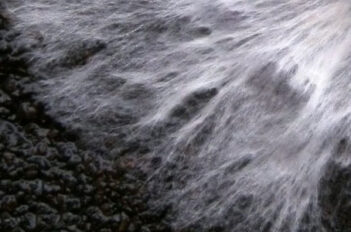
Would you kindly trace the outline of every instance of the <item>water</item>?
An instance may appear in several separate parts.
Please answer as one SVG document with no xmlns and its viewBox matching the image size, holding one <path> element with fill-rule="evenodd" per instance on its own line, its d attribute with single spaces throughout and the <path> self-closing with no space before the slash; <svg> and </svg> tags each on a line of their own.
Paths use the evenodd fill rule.
<svg viewBox="0 0 351 232">
<path fill-rule="evenodd" d="M 349 167 L 350 163 L 348 139 L 350 135 L 350 107 L 351 13 L 349 0 L 263 0 L 251 1 L 229 0 L 99 0 L 63 0 L 59 1 L 37 0 L 10 0 L 7 4 L 16 21 L 15 27 L 26 33 L 22 40 L 34 49 L 29 57 L 32 72 L 40 78 L 41 89 L 38 97 L 47 103 L 51 113 L 62 122 L 82 133 L 87 144 L 95 148 L 106 150 L 115 158 L 127 157 L 148 174 L 147 185 L 155 197 L 149 203 L 156 206 L 170 205 L 169 217 L 176 230 L 195 227 L 195 231 L 267 231 L 334 231 L 338 228 L 346 228 L 342 221 L 327 212 L 340 208 L 327 208 L 323 197 L 333 191 L 325 179 L 331 178 L 330 167 Z M 342 185 L 338 190 L 343 192 L 346 187 Z"/>
</svg>

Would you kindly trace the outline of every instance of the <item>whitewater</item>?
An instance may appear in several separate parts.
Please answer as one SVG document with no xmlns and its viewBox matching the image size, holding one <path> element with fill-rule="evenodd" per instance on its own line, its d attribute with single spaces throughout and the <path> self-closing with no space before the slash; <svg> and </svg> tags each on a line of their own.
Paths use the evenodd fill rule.
<svg viewBox="0 0 351 232">
<path fill-rule="evenodd" d="M 146 175 L 145 184 L 152 195 L 149 204 L 155 207 L 167 207 L 169 220 L 175 230 L 251 232 L 350 231 L 351 223 L 346 214 L 351 208 L 351 150 L 349 143 L 351 128 L 351 3 L 347 0 L 196 0 L 62 0 L 58 1 L 40 0 L 8 0 L 6 4 L 11 16 L 15 18 L 14 27 L 23 33 L 22 40 L 32 51 L 26 54 L 31 70 L 41 87 L 37 97 L 46 104 L 50 114 L 66 126 L 72 128 L 82 135 L 82 143 L 94 149 L 107 151 L 114 160 L 129 160 Z"/>
</svg>

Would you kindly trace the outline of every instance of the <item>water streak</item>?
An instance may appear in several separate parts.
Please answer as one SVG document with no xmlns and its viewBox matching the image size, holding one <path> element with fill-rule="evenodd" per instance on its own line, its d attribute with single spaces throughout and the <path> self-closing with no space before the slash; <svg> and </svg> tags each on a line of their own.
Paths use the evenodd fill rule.
<svg viewBox="0 0 351 232">
<path fill-rule="evenodd" d="M 321 182 L 331 160 L 339 153 L 337 147 L 350 136 L 350 59 L 351 36 L 350 3 L 345 0 L 265 0 L 251 1 L 229 0 L 180 0 L 176 1 L 154 0 L 100 0 L 51 1 L 43 0 L 12 0 L 7 4 L 13 15 L 17 17 L 16 28 L 27 32 L 25 41 L 34 41 L 35 47 L 30 58 L 33 73 L 44 78 L 41 82 L 43 87 L 39 97 L 49 105 L 52 114 L 68 125 L 84 132 L 86 141 L 96 147 L 109 150 L 116 158 L 126 154 L 138 160 L 141 169 L 148 173 L 148 183 L 157 200 L 151 200 L 154 205 L 171 204 L 174 228 L 216 229 L 226 231 L 327 231 L 328 227 L 323 220 L 323 210 L 320 202 Z M 350 157 L 339 156 L 344 167 L 350 164 Z"/>
</svg>

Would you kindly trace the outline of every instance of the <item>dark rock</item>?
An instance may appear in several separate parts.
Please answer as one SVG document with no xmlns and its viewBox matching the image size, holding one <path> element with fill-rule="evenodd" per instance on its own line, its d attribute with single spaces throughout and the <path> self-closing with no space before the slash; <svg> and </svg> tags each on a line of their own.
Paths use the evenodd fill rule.
<svg viewBox="0 0 351 232">
<path fill-rule="evenodd" d="M 32 156 L 26 160 L 30 163 L 36 164 L 40 169 L 45 170 L 49 169 L 51 166 L 50 162 L 44 157 L 42 156 Z"/>
<path fill-rule="evenodd" d="M 65 199 L 65 204 L 67 205 L 67 209 L 71 211 L 76 211 L 81 209 L 81 202 L 79 198 L 69 198 Z"/>
<path fill-rule="evenodd" d="M 109 220 L 108 219 L 102 212 L 98 207 L 89 207 L 87 211 L 87 214 L 89 218 L 93 220 L 93 222 L 100 223 L 105 223 Z"/>
<path fill-rule="evenodd" d="M 18 215 L 22 215 L 28 212 L 29 210 L 29 206 L 27 205 L 22 205 L 18 207 L 17 207 L 15 211 L 15 214 Z"/>
<path fill-rule="evenodd" d="M 57 193 L 61 191 L 61 187 L 59 185 L 49 184 L 45 183 L 43 186 L 43 193 L 46 194 L 53 194 Z"/>
<path fill-rule="evenodd" d="M 37 166 L 36 165 L 33 165 L 25 167 L 25 176 L 23 176 L 27 179 L 32 180 L 38 177 L 39 171 Z"/>
<path fill-rule="evenodd" d="M 43 214 L 45 215 L 40 215 L 38 219 L 38 221 L 40 221 L 45 224 L 50 225 L 58 225 L 60 220 L 60 216 L 56 214 Z"/>
<path fill-rule="evenodd" d="M 31 231 L 35 229 L 37 224 L 37 218 L 35 214 L 31 213 L 26 213 L 23 218 L 23 219 L 20 224 L 21 224 L 21 227 L 27 231 Z"/>
<path fill-rule="evenodd" d="M 81 157 L 77 155 L 73 155 L 69 158 L 68 163 L 70 166 L 74 166 L 80 164 L 82 161 Z"/>
<path fill-rule="evenodd" d="M 29 182 L 21 180 L 14 182 L 14 185 L 18 191 L 22 191 L 26 193 L 30 193 L 31 189 L 30 184 L 29 186 Z"/>
<path fill-rule="evenodd" d="M 4 107 L 0 107 L 0 117 L 5 117 L 9 116 L 10 112 L 10 110 Z"/>
<path fill-rule="evenodd" d="M 42 202 L 38 203 L 35 203 L 34 208 L 35 206 L 35 212 L 39 214 L 56 214 L 57 212 L 56 210 L 49 206 L 49 205 Z"/>
<path fill-rule="evenodd" d="M 73 214 L 69 212 L 65 213 L 64 213 L 62 217 L 62 220 L 68 225 L 74 225 L 79 223 L 81 219 L 80 218 L 78 215 Z"/>
<path fill-rule="evenodd" d="M 5 93 L 5 92 L 0 89 L 0 105 L 5 106 L 5 105 L 9 105 L 10 104 L 11 100 L 10 96 Z"/>
<path fill-rule="evenodd" d="M 0 197 L 0 231 L 106 231 L 139 231 L 142 224 L 138 218 L 140 213 L 147 208 L 139 198 L 138 178 L 125 175 L 130 167 L 122 171 L 121 167 L 110 160 L 106 161 L 103 157 L 104 152 L 100 150 L 96 153 L 82 148 L 81 144 L 75 143 L 79 137 L 80 130 L 68 130 L 45 113 L 46 107 L 33 97 L 39 86 L 35 81 L 43 77 L 32 77 L 27 71 L 27 65 L 31 55 L 29 51 L 40 44 L 34 41 L 22 42 L 23 38 L 27 36 L 13 30 L 7 32 L 1 29 L 11 30 L 2 16 L 3 5 L 0 0 L 0 48 L 0 122 Z M 59 65 L 74 67 L 88 62 L 90 57 L 106 47 L 105 43 L 95 40 L 85 40 L 74 43 L 63 60 L 55 61 Z M 125 97 L 132 101 L 140 98 L 140 94 L 148 98 L 153 95 L 152 91 L 143 85 L 129 84 L 129 90 L 125 78 L 111 79 L 106 89 L 110 91 L 126 87 L 126 93 Z M 132 151 L 148 152 L 147 148 L 142 148 L 141 142 L 130 141 L 120 153 L 125 154 Z M 118 137 L 106 142 L 106 146 L 112 148 L 115 144 L 120 142 Z M 130 122 L 130 114 L 121 114 L 121 121 Z M 161 223 L 159 219 L 151 219 L 142 223 Z M 154 226 L 152 231 L 158 231 L 159 226 Z M 122 213 L 122 210 L 132 216 Z"/>
<path fill-rule="evenodd" d="M 45 155 L 48 149 L 48 144 L 43 142 L 41 142 L 37 144 L 35 148 L 36 149 L 36 153 L 39 155 Z"/>
<path fill-rule="evenodd" d="M 19 223 L 17 222 L 19 221 L 12 217 L 10 218 L 8 218 L 4 220 L 3 219 L 2 226 L 5 228 L 9 231 L 11 231 L 17 227 Z"/>
<path fill-rule="evenodd" d="M 41 196 L 43 192 L 43 184 L 42 180 L 36 180 L 34 181 L 30 181 L 29 184 L 32 193 L 37 196 Z"/>
<path fill-rule="evenodd" d="M 7 210 L 5 211 L 11 212 L 15 209 L 17 205 L 17 201 L 15 196 L 13 195 L 8 195 L 6 196 L 5 196 L 1 199 L 0 204 L 2 210 Z"/>
<path fill-rule="evenodd" d="M 27 102 L 21 104 L 18 112 L 19 118 L 22 120 L 24 120 L 28 121 L 37 119 L 38 113 L 37 109 L 31 104 Z"/>
<path fill-rule="evenodd" d="M 351 166 L 345 166 L 341 163 L 332 160 L 327 166 L 325 174 L 321 180 L 319 193 L 319 200 L 320 206 L 322 210 L 322 221 L 325 227 L 330 231 L 336 231 L 351 232 Z M 342 152 L 346 150 L 346 148 L 340 148 L 339 146 L 338 152 Z M 342 147 L 345 145 L 347 143 L 342 143 Z"/>
<path fill-rule="evenodd" d="M 210 35 L 212 32 L 212 30 L 208 27 L 204 26 L 200 26 L 200 27 L 195 28 L 193 32 L 195 36 L 199 37 L 206 36 Z"/>
</svg>

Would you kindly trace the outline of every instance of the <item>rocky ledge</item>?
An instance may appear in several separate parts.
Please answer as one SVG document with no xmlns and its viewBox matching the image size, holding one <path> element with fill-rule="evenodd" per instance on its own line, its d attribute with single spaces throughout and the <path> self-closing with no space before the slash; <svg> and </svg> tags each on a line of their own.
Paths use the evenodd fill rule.
<svg viewBox="0 0 351 232">
<path fill-rule="evenodd" d="M 145 206 L 146 195 L 140 186 L 143 184 L 120 166 L 109 160 L 105 160 L 103 155 L 84 149 L 75 143 L 77 136 L 61 126 L 46 114 L 43 105 L 34 99 L 35 89 L 35 83 L 26 68 L 26 62 L 22 55 L 26 52 L 26 48 L 15 43 L 19 33 L 13 30 L 4 14 L 0 12 L 0 231 L 95 231 L 113 232 L 134 231 L 170 231 L 162 219 L 162 212 L 153 212 Z"/>
</svg>

